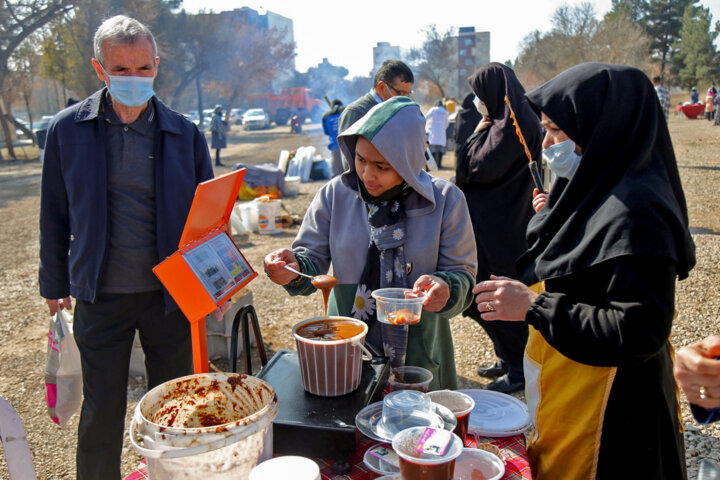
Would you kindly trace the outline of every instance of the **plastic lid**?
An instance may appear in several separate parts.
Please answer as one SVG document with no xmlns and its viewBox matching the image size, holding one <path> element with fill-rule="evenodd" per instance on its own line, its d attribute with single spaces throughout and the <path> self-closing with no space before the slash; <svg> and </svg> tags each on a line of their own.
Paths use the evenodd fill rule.
<svg viewBox="0 0 720 480">
<path fill-rule="evenodd" d="M 530 418 L 527 406 L 519 400 L 507 394 L 488 390 L 458 390 L 473 398 L 475 406 L 470 414 L 469 423 L 469 430 L 474 432 L 491 436 L 495 433 L 519 433 L 529 426 Z"/>
<path fill-rule="evenodd" d="M 281 478 L 292 478 L 295 480 L 321 480 L 320 470 L 317 464 L 312 460 L 308 458 L 297 456 L 283 456 L 270 459 L 254 467 L 250 473 L 249 480 L 275 480 Z"/>
</svg>

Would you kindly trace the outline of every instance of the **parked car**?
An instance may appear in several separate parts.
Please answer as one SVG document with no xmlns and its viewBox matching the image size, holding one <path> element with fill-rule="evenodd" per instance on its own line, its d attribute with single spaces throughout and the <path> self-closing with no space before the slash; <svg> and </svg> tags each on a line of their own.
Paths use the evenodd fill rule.
<svg viewBox="0 0 720 480">
<path fill-rule="evenodd" d="M 242 123 L 242 117 L 245 111 L 244 109 L 234 108 L 230 110 L 229 121 L 232 124 L 241 125 Z"/>
<path fill-rule="evenodd" d="M 248 109 L 244 114 L 242 123 L 245 130 L 258 129 L 262 129 L 269 128 L 270 124 L 270 120 L 268 115 L 263 109 L 259 108 Z"/>
<path fill-rule="evenodd" d="M 184 114 L 182 114 L 192 122 L 197 125 L 199 124 L 199 117 L 196 110 L 194 110 Z"/>
<path fill-rule="evenodd" d="M 207 125 L 209 125 L 211 121 L 214 114 L 214 109 L 204 109 L 203 112 L 203 123 Z"/>
<path fill-rule="evenodd" d="M 29 121 L 23 120 L 19 120 L 27 130 L 31 130 L 38 142 L 39 148 L 43 148 L 48 125 L 53 116 L 49 116 L 45 115 L 38 119 L 34 120 L 31 129 Z M 16 135 L 18 140 L 31 141 L 22 129 L 16 128 Z"/>
</svg>

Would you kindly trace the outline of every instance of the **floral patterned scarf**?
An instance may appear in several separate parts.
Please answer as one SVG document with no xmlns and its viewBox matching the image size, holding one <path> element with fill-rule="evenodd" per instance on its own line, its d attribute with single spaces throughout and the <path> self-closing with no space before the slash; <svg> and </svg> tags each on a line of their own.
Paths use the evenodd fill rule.
<svg viewBox="0 0 720 480">
<path fill-rule="evenodd" d="M 377 321 L 375 303 L 370 293 L 379 288 L 396 287 L 407 288 L 408 275 L 404 252 L 406 233 L 405 220 L 406 216 L 402 201 L 413 189 L 405 182 L 376 197 L 372 197 L 366 190 L 362 182 L 358 182 L 361 197 L 366 204 L 368 212 L 368 223 L 370 230 L 370 241 L 366 263 L 359 282 L 351 315 L 366 322 L 369 327 L 366 344 L 375 355 L 383 355 L 382 334 Z"/>
</svg>

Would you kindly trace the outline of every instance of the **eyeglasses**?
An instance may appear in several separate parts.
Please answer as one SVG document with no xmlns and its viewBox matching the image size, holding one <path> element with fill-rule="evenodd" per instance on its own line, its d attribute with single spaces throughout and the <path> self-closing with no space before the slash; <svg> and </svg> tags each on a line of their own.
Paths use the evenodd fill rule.
<svg viewBox="0 0 720 480">
<path fill-rule="evenodd" d="M 396 95 L 394 96 L 401 96 L 410 97 L 413 95 L 414 91 L 404 92 L 398 90 L 388 83 L 384 83 L 388 88 L 390 90 Z"/>
</svg>

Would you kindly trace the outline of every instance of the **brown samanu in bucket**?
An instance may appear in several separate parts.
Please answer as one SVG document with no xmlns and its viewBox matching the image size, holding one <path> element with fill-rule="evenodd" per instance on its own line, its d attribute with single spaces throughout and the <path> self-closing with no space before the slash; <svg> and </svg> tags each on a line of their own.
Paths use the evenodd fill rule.
<svg viewBox="0 0 720 480">
<path fill-rule="evenodd" d="M 307 392 L 317 395 L 332 397 L 346 394 L 354 390 L 359 386 L 363 359 L 371 360 L 371 356 L 368 352 L 365 359 L 362 345 L 368 328 L 363 321 L 347 317 L 329 317 L 328 319 L 314 318 L 301 322 L 294 326 L 293 332 L 296 342 L 303 386 Z"/>
<path fill-rule="evenodd" d="M 344 320 L 334 319 L 328 319 L 311 322 L 306 324 L 301 328 L 296 331 L 297 335 L 308 339 L 329 341 L 347 339 L 360 335 L 364 329 L 362 325 Z"/>
<path fill-rule="evenodd" d="M 172 391 L 166 392 L 165 401 L 159 409 L 155 411 L 150 421 L 162 427 L 200 428 L 217 426 L 234 423 L 242 424 L 243 420 L 258 411 L 267 401 L 267 396 L 274 395 L 263 382 L 250 388 L 244 380 L 248 378 L 245 374 L 228 375 L 226 380 L 214 379 L 207 384 L 199 384 L 192 379 L 185 382 L 178 382 L 173 385 Z"/>
</svg>

